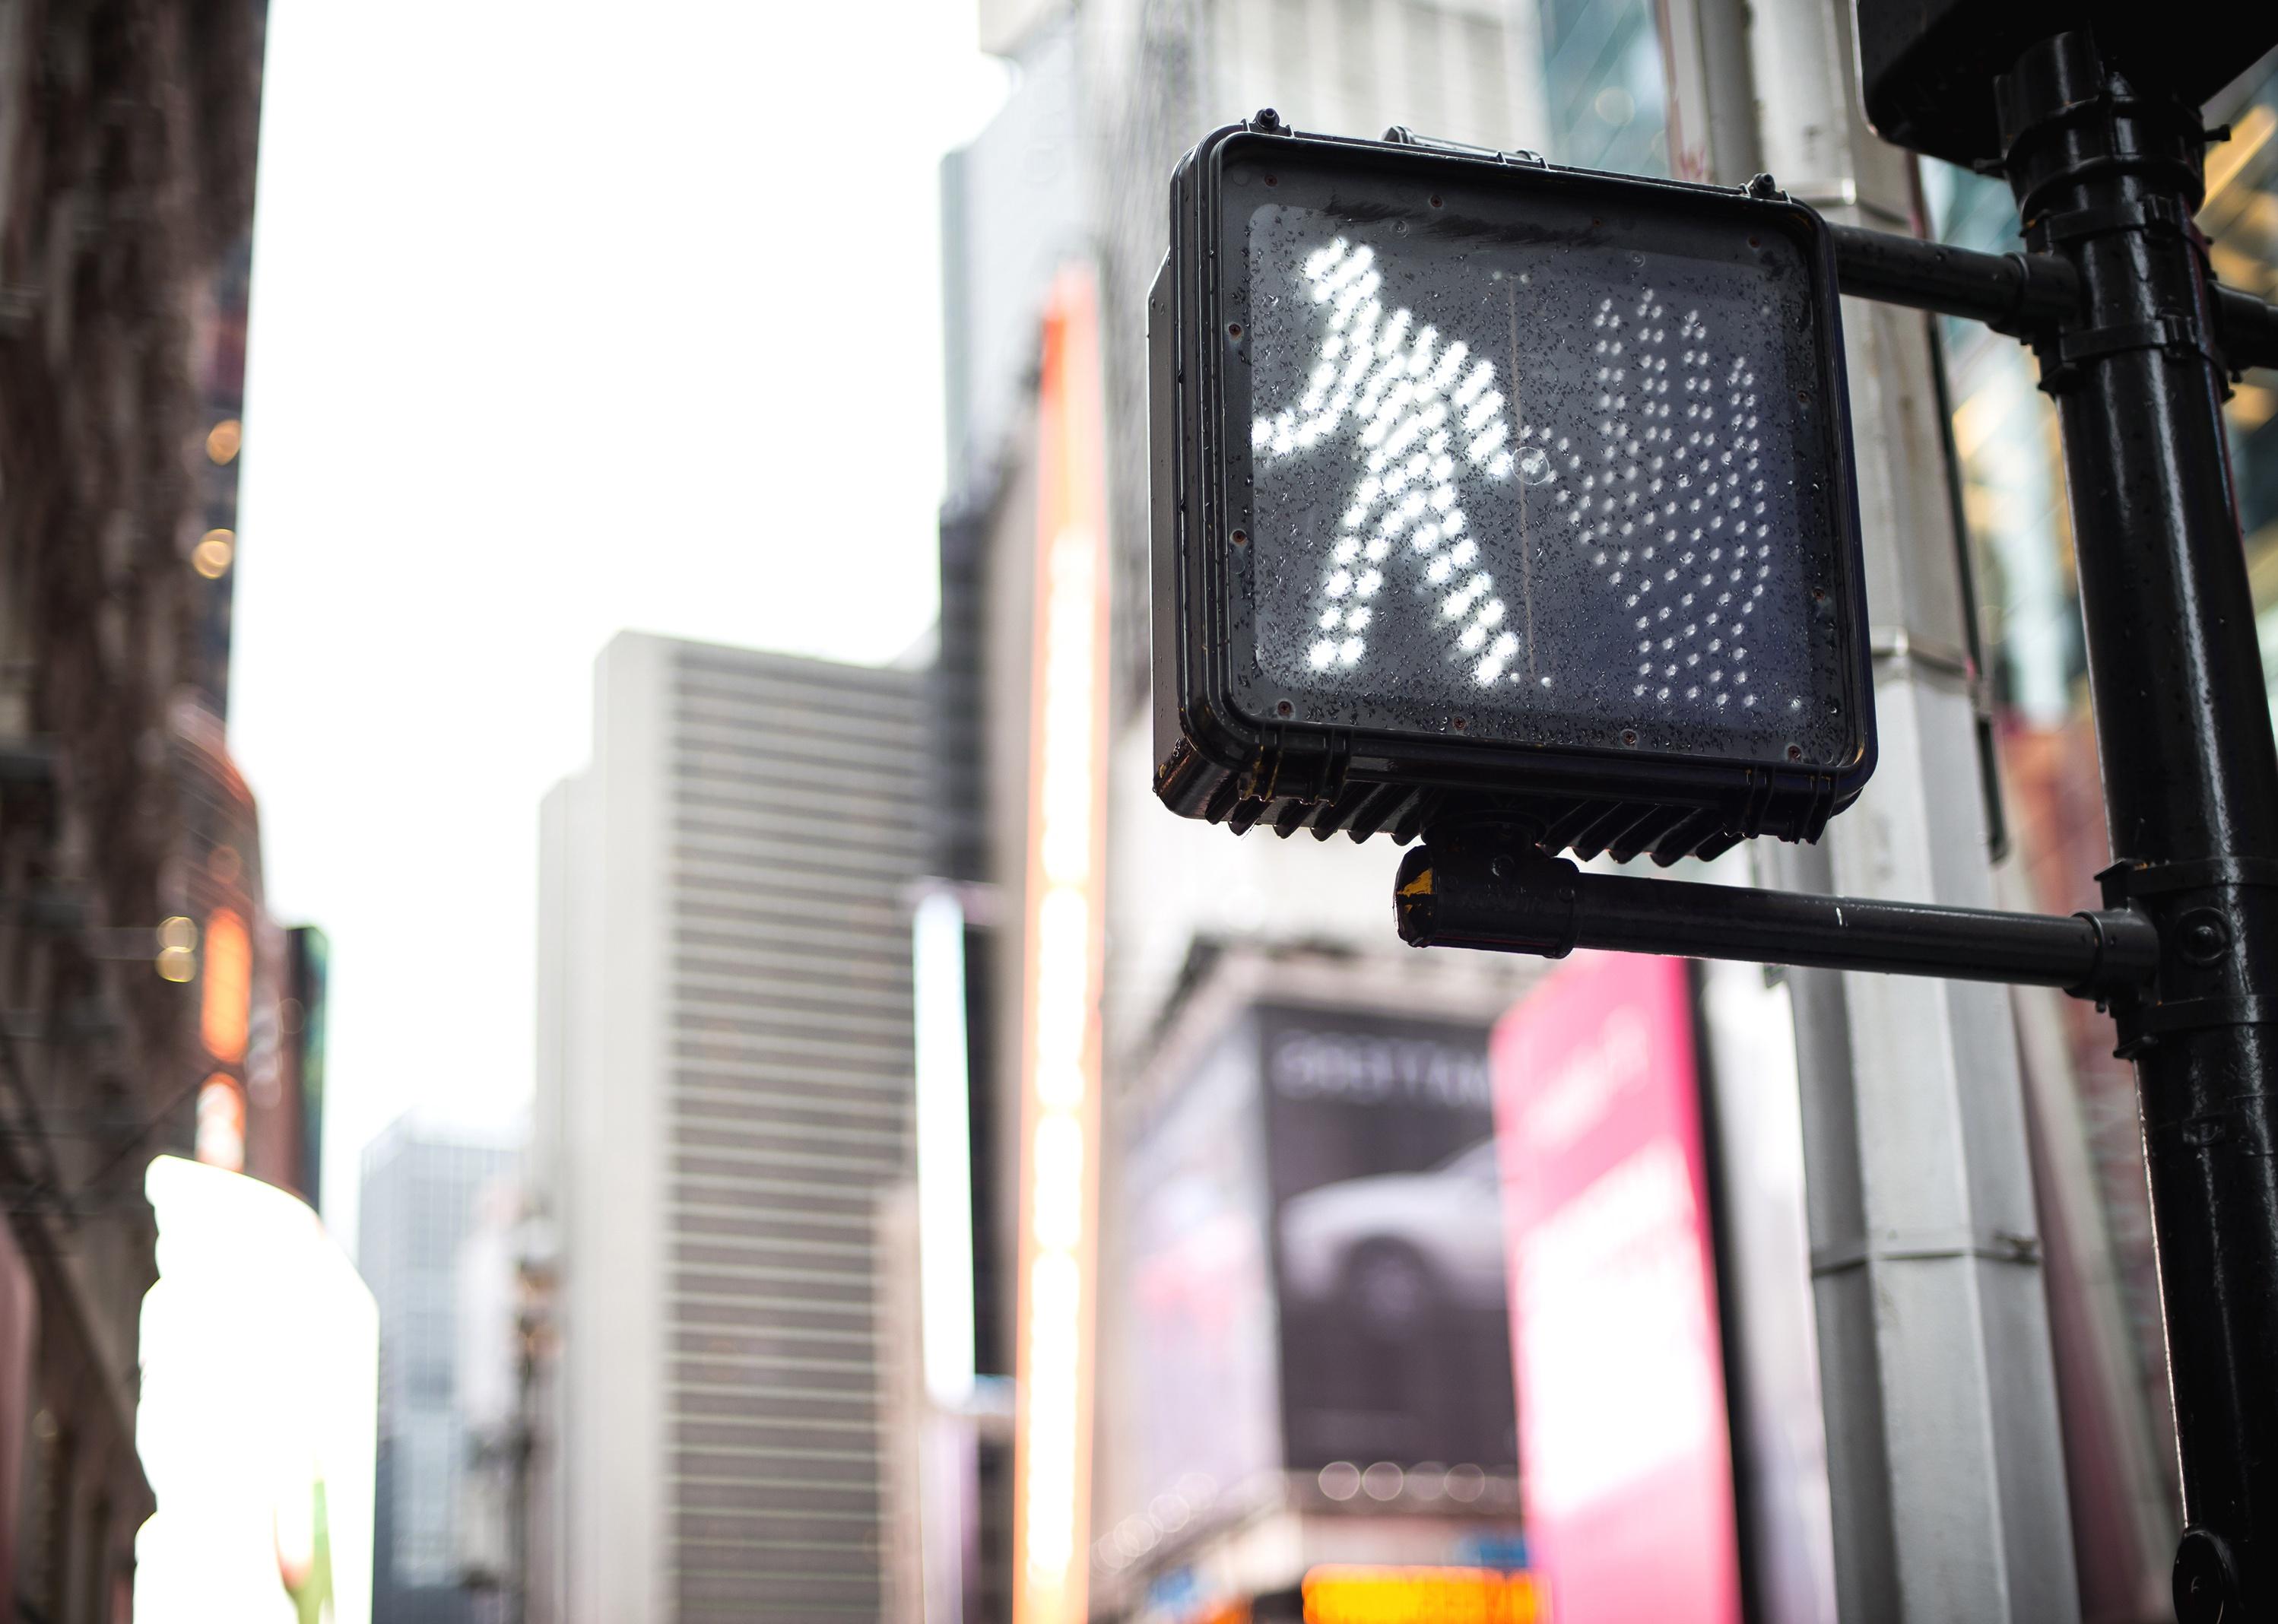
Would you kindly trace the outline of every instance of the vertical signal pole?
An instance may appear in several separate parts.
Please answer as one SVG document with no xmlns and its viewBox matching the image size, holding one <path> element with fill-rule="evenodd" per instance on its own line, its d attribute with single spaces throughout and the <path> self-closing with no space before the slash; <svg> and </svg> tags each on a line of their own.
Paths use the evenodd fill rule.
<svg viewBox="0 0 2278 1624">
<path fill-rule="evenodd" d="M 2137 906 L 2158 924 L 2166 950 L 2153 990 L 2116 1011 L 2124 1053 L 2137 1063 L 2187 1523 L 2174 1574 L 2181 1624 L 2278 1615 L 2278 775 L 2220 409 L 2225 385 L 2213 337 L 2203 243 L 2192 219 L 2203 195 L 2203 132 L 2196 108 L 2130 86 L 2125 63 L 2104 63 L 2086 34 L 2063 34 L 2032 47 L 1998 86 L 2005 160 L 2030 247 L 2064 255 L 2079 269 L 2084 305 L 2077 318 L 2039 343 L 2045 387 L 2060 409 L 2114 865 L 2106 899 Z"/>
</svg>

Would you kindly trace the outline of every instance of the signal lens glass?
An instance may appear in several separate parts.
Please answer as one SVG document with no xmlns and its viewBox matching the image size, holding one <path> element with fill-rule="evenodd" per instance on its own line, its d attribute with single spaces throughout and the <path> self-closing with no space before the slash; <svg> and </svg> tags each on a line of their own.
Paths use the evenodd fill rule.
<svg viewBox="0 0 2278 1624">
<path fill-rule="evenodd" d="M 1275 178 L 1283 199 L 1247 208 L 1248 317 L 1227 335 L 1246 368 L 1250 499 L 1247 555 L 1257 669 L 1246 697 L 1252 706 L 1339 725 L 1417 725 L 1549 745 L 1630 747 L 1782 762 L 1841 763 L 1856 751 L 1854 720 L 1844 713 L 1835 494 L 1818 473 L 1830 437 L 1809 264 L 1786 233 L 1654 219 L 1650 248 L 1636 222 L 1561 215 L 1556 196 L 1520 221 L 1481 201 L 1435 195 L 1393 210 L 1305 195 L 1304 177 Z M 1229 226 L 1261 176 L 1231 172 Z"/>
</svg>

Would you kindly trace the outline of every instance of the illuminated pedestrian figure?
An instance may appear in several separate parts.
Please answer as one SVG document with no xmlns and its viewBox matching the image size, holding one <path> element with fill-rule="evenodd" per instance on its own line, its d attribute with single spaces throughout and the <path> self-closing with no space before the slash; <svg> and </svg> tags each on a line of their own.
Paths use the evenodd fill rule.
<svg viewBox="0 0 2278 1624">
<path fill-rule="evenodd" d="M 1567 398 L 1574 423 L 1514 423 L 1493 363 L 1399 308 L 1386 311 L 1373 249 L 1338 238 L 1309 255 L 1300 272 L 1307 295 L 1327 314 L 1319 348 L 1297 406 L 1253 421 L 1253 451 L 1261 462 L 1311 449 L 1325 438 L 1349 438 L 1357 473 L 1309 611 L 1314 625 L 1305 660 L 1316 672 L 1352 671 L 1366 658 L 1389 571 L 1410 579 L 1446 636 L 1445 656 L 1465 662 L 1481 689 L 1530 680 L 1549 690 L 1554 674 L 1529 668 L 1514 610 L 1487 568 L 1466 502 L 1485 493 L 1479 481 L 1542 488 L 1561 537 L 1632 617 L 1636 667 L 1630 697 L 1652 705 L 1752 708 L 1745 631 L 1770 571 L 1753 367 L 1745 356 L 1715 357 L 1700 310 L 1671 311 L 1653 288 L 1600 301 L 1588 333 L 1571 339 L 1585 362 Z M 1518 513 L 1519 545 L 1531 545 L 1532 515 Z"/>
<path fill-rule="evenodd" d="M 1385 312 L 1373 249 L 1338 239 L 1311 255 L 1302 271 L 1312 302 L 1328 307 L 1328 321 L 1298 408 L 1254 423 L 1253 447 L 1263 457 L 1286 456 L 1357 423 L 1360 467 L 1313 606 L 1317 633 L 1307 651 L 1308 663 L 1317 671 L 1352 669 L 1362 661 L 1394 553 L 1434 592 L 1450 656 L 1467 659 L 1482 687 L 1500 681 L 1521 646 L 1505 600 L 1496 593 L 1458 498 L 1458 450 L 1467 473 L 1502 482 L 1521 468 L 1532 484 L 1556 477 L 1536 446 L 1516 446 L 1491 362 L 1472 360 L 1461 340 L 1442 346 L 1433 327 L 1417 328 L 1409 309 Z"/>
</svg>

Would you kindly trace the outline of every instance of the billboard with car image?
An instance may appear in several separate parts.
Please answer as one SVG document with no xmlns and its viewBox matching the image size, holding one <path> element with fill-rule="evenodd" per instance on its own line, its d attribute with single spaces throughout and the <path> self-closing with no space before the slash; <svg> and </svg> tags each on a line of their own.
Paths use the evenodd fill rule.
<svg viewBox="0 0 2278 1624">
<path fill-rule="evenodd" d="M 1407 1560 L 1479 1560 L 1463 1530 L 1508 1527 L 1518 1509 L 1510 1328 L 1486 1017 L 1390 1017 L 1352 1001 L 1304 1000 L 1258 987 L 1257 979 L 1230 975 L 1189 1001 L 1135 1100 L 1114 1198 L 1120 1216 L 1108 1278 L 1110 1482 L 1095 1559 L 1104 1581 L 1174 1570 L 1213 1529 L 1237 1523 L 1268 1501 L 1325 1513 L 1375 1511 L 1446 1515 L 1444 1537 L 1403 1547 Z"/>
<path fill-rule="evenodd" d="M 1280 1402 L 1285 1465 L 1314 1475 L 1334 1498 L 1356 1481 L 1339 1467 L 1356 1469 L 1363 1494 L 1411 1501 L 1441 1493 L 1463 1505 L 1508 1482 L 1517 1461 L 1506 1277 L 1486 1028 L 1313 1008 L 1264 1006 L 1256 1012 L 1279 1332 Z"/>
</svg>

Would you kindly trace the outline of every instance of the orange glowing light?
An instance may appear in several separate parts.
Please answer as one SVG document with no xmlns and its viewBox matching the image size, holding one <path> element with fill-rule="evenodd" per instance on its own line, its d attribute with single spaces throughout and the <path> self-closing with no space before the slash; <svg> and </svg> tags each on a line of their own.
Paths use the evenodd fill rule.
<svg viewBox="0 0 2278 1624">
<path fill-rule="evenodd" d="M 233 1172 L 242 1172 L 245 1160 L 246 1113 L 243 1096 L 235 1080 L 226 1073 L 216 1072 L 202 1086 L 197 1097 L 194 1147 L 197 1161 Z"/>
<path fill-rule="evenodd" d="M 1014 1436 L 1014 1624 L 1082 1624 L 1087 1615 L 1100 1056 L 1099 998 L 1104 961 L 1101 870 L 1105 836 L 1108 627 L 1097 297 L 1087 275 L 1069 270 L 1055 283 L 1046 316 L 1038 416 L 1038 511 L 1022 1023 L 1022 1116 Z"/>
<path fill-rule="evenodd" d="M 226 528 L 216 528 L 207 531 L 192 550 L 191 560 L 194 568 L 200 576 L 207 579 L 217 579 L 229 569 L 233 558 L 235 538 L 233 530 Z"/>
<path fill-rule="evenodd" d="M 221 421 L 212 427 L 206 438 L 206 452 L 210 461 L 217 465 L 226 465 L 236 456 L 241 449 L 242 433 L 241 422 L 233 418 Z"/>
<path fill-rule="evenodd" d="M 1312 1567 L 1302 1582 L 1304 1624 L 1545 1624 L 1549 1615 L 1543 1593 L 1533 1574 L 1487 1568 L 1348 1566 L 1334 1565 Z"/>
<path fill-rule="evenodd" d="M 218 1060 L 233 1063 L 242 1059 L 247 1047 L 250 1007 L 250 943 L 244 922 L 234 911 L 221 909 L 210 917 L 204 934 L 202 1034 L 207 1050 Z"/>
</svg>

